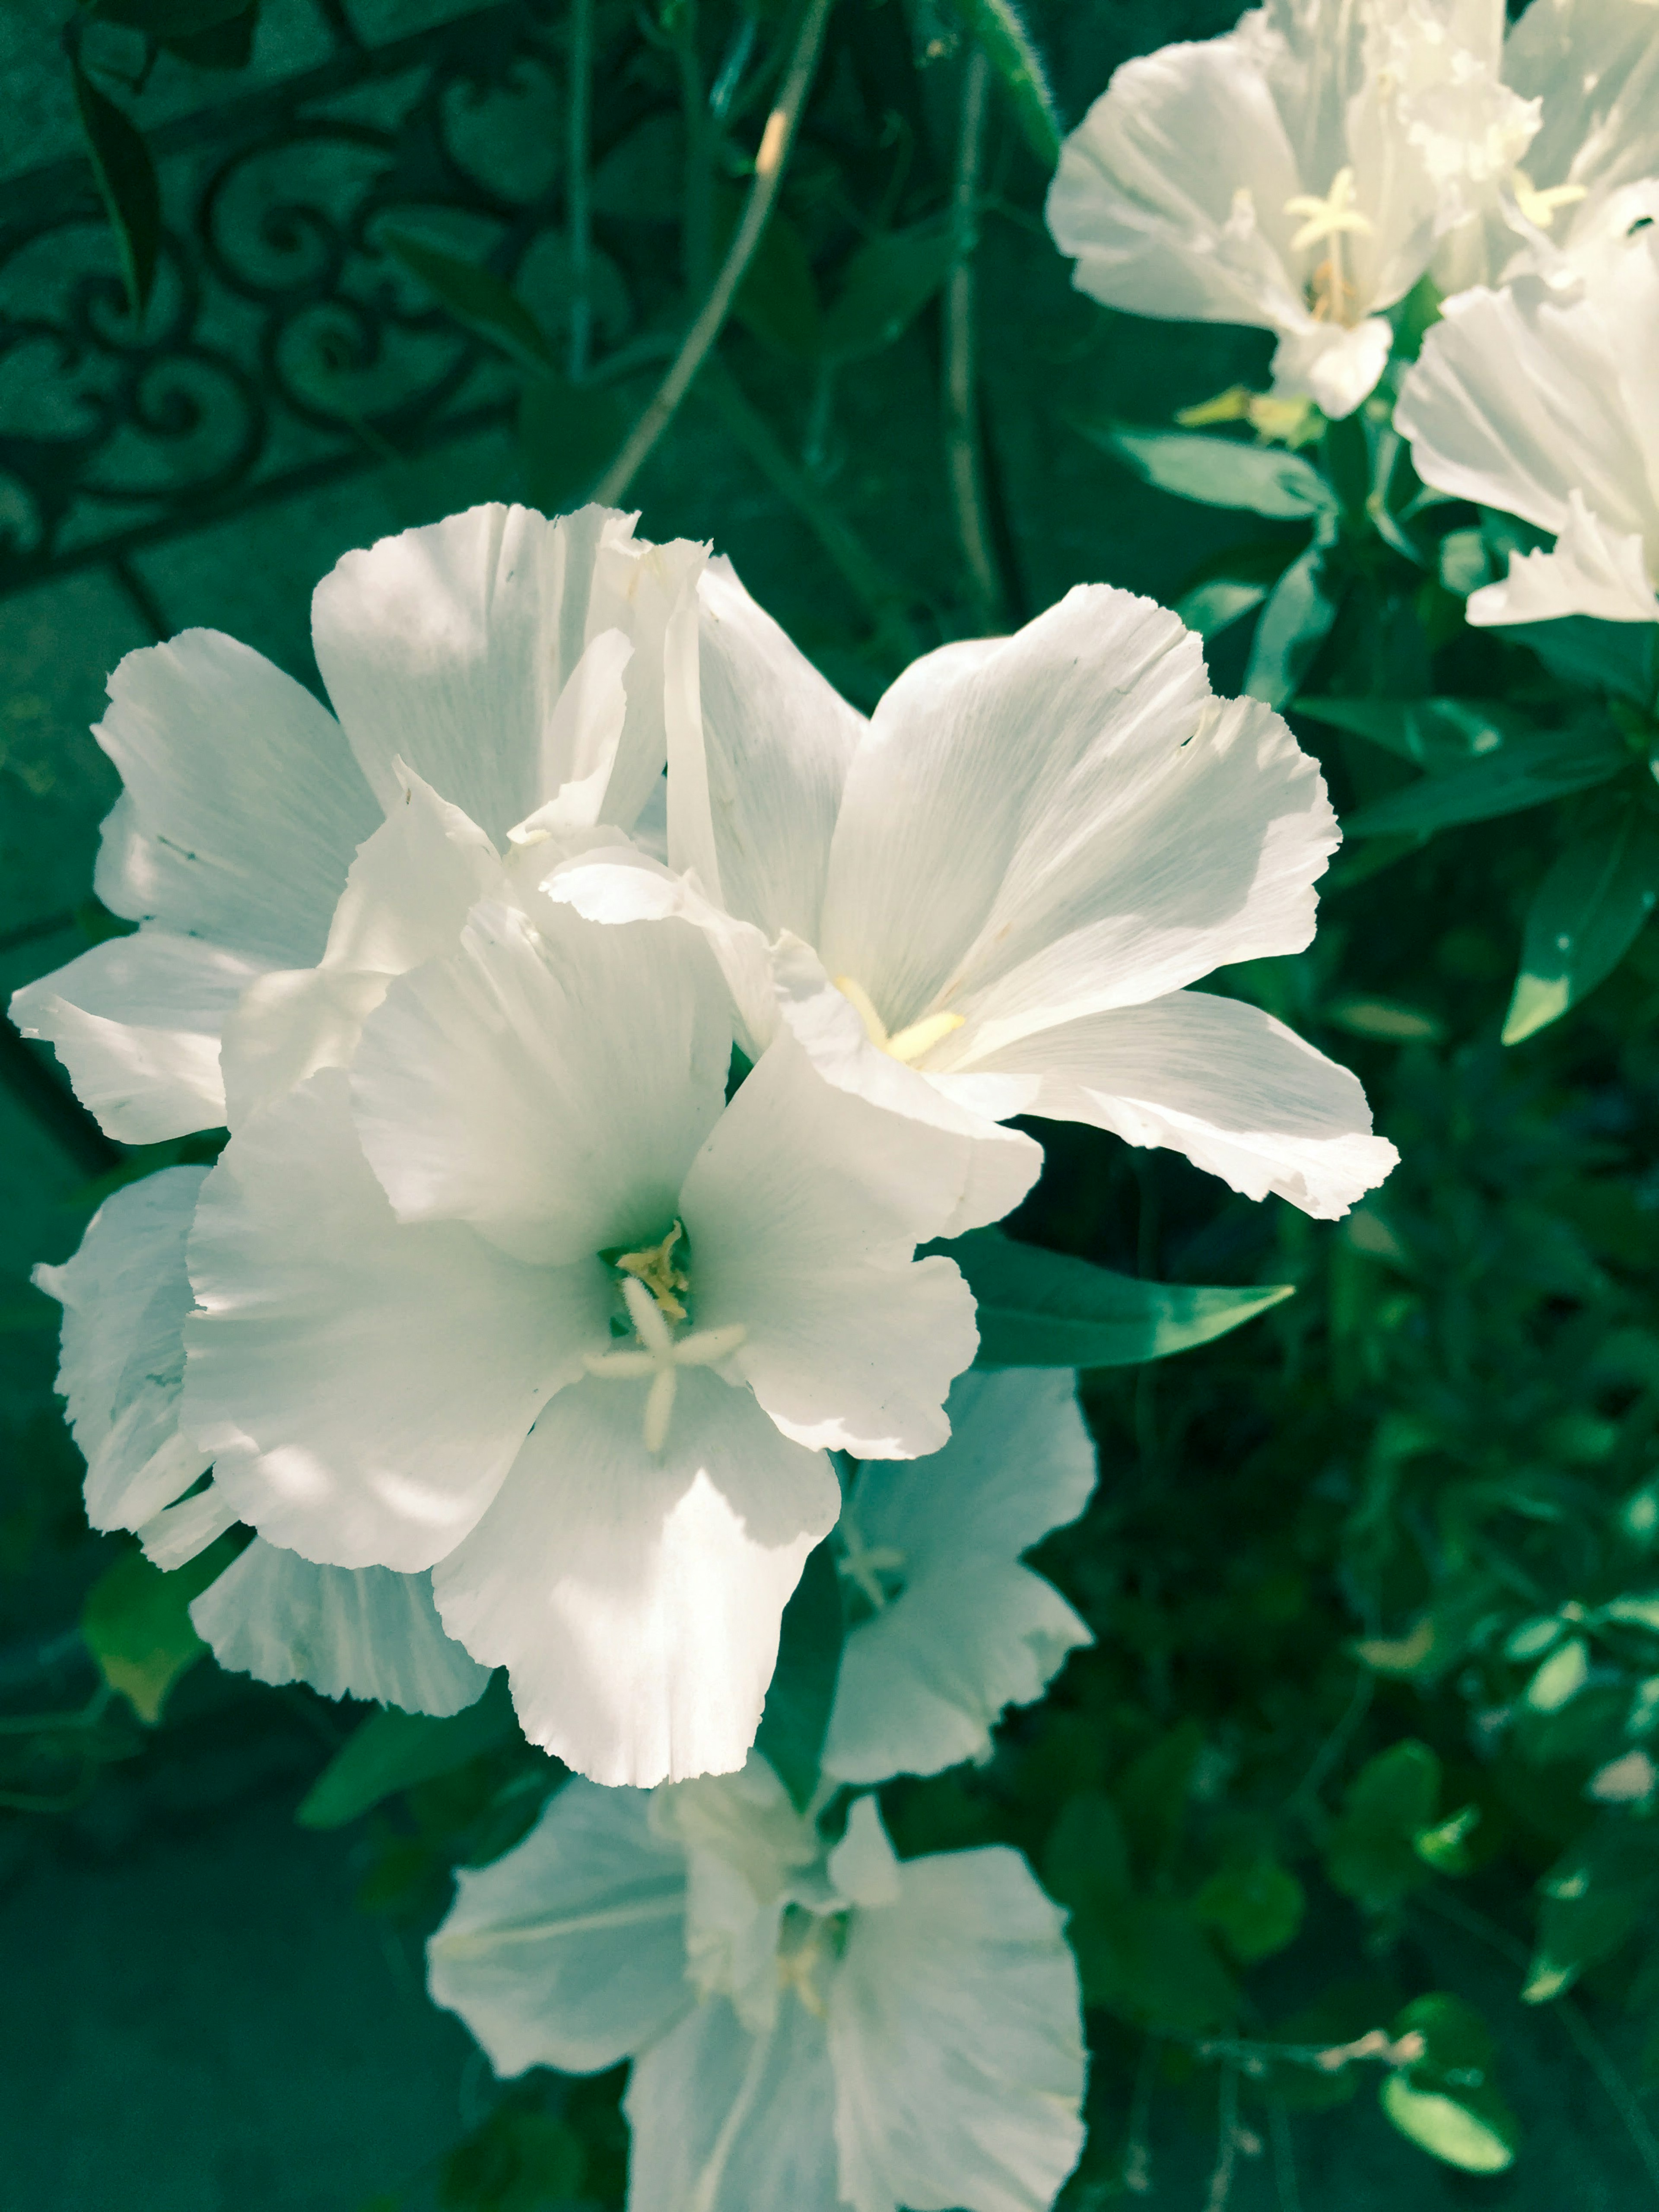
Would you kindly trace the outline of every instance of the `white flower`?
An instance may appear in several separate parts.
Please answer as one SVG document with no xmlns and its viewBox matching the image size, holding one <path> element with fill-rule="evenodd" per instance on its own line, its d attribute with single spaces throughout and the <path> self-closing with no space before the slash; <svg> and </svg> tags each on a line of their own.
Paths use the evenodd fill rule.
<svg viewBox="0 0 1659 2212">
<path fill-rule="evenodd" d="M 1382 312 L 1404 297 L 1427 270 L 1438 236 L 1472 211 L 1464 183 L 1518 160 L 1535 128 L 1536 112 L 1496 80 L 1501 0 L 1271 0 L 1216 40 L 1172 46 L 1124 64 L 1065 145 L 1048 200 L 1048 223 L 1061 251 L 1077 258 L 1077 285 L 1110 306 L 1161 317 L 1255 325 L 1276 331 L 1275 391 L 1310 396 L 1332 418 L 1348 416 L 1373 388 L 1388 361 L 1392 337 Z"/>
<path fill-rule="evenodd" d="M 1212 696 L 1199 638 L 1152 603 L 1108 586 L 1081 586 L 1011 638 L 958 642 L 923 657 L 890 689 L 867 723 L 845 705 L 721 563 L 702 579 L 699 691 L 670 702 L 669 869 L 617 852 L 563 864 L 544 888 L 599 920 L 680 914 L 710 933 L 740 1010 L 740 1041 L 755 1052 L 787 1025 L 832 1084 L 975 1141 L 975 1174 L 947 1234 L 1000 1218 L 1024 1194 L 1041 1159 L 1030 1139 L 998 1125 L 1018 1113 L 1089 1121 L 1139 1144 L 1169 1144 L 1254 1198 L 1275 1190 L 1316 1216 L 1338 1215 L 1395 1164 L 1394 1148 L 1374 1136 L 1358 1082 L 1249 1005 L 1183 988 L 1218 965 L 1304 948 L 1315 932 L 1315 882 L 1340 836 L 1317 768 L 1264 703 Z"/>
<path fill-rule="evenodd" d="M 1447 302 L 1443 317 L 1429 332 L 1396 408 L 1396 425 L 1411 440 L 1413 464 L 1426 484 L 1518 516 L 1557 535 L 1553 550 L 1511 556 L 1508 577 L 1474 591 L 1467 604 L 1472 624 L 1516 623 L 1583 614 L 1621 623 L 1659 621 L 1659 230 L 1650 222 L 1608 238 L 1569 281 L 1523 274 L 1503 290 L 1472 289 Z M 1638 186 L 1622 197 L 1626 207 L 1659 195 Z"/>
<path fill-rule="evenodd" d="M 314 646 L 339 722 L 291 678 L 231 638 L 200 629 L 126 656 L 110 680 L 111 710 L 95 733 L 123 776 L 124 793 L 106 823 L 94 886 L 107 907 L 143 924 L 16 994 L 11 1012 L 23 1033 L 51 1040 L 80 1095 L 113 1138 L 145 1144 L 225 1122 L 227 1080 L 244 1109 L 295 1072 L 348 1059 L 357 1023 L 391 975 L 447 945 L 497 866 L 492 841 L 582 840 L 600 820 L 626 830 L 656 799 L 665 755 L 663 688 L 696 646 L 693 589 L 704 552 L 684 542 L 657 549 L 632 539 L 632 519 L 593 507 L 552 523 L 522 508 L 480 507 L 346 556 L 314 596 Z"/>
<path fill-rule="evenodd" d="M 460 1873 L 456 1904 L 428 1945 L 432 1996 L 462 2016 L 502 2075 L 539 2063 L 594 2072 L 631 2056 L 629 2212 L 1043 2212 L 1077 2160 L 1084 2071 L 1076 1975 L 1055 1910 L 1016 1852 L 998 1847 L 897 1862 L 871 1797 L 854 1802 L 842 1840 L 827 1850 L 758 1757 L 739 1775 L 641 1796 L 569 1784 L 521 1844 L 488 1868 Z"/>
<path fill-rule="evenodd" d="M 1561 252 L 1579 252 L 1604 230 L 1622 189 L 1659 173 L 1659 11 L 1650 0 L 1534 0 L 1503 39 L 1500 68 L 1504 82 L 1536 117 L 1535 133 L 1523 147 L 1464 170 L 1477 216 L 1442 239 L 1432 272 L 1443 293 L 1501 281 L 1529 267 L 1547 275 Z M 1488 52 L 1502 32 L 1503 9 L 1492 0 L 1486 0 L 1491 26 L 1487 39 L 1470 39 Z"/>
<path fill-rule="evenodd" d="M 989 1753 L 992 1729 L 1005 1706 L 1037 1698 L 1069 1651 L 1092 1640 L 1084 1623 L 1046 1581 L 1018 1562 L 1022 1551 L 1081 1513 L 1095 1485 L 1095 1451 L 1076 1403 L 1074 1376 L 1068 1370 L 1012 1370 L 963 1376 L 951 1392 L 951 1439 L 938 1455 L 919 1464 L 865 1463 L 836 1529 L 842 1572 L 867 1616 L 848 1632 L 822 1760 L 823 1772 L 842 1781 L 872 1784 L 897 1773 L 928 1774 Z"/>
<path fill-rule="evenodd" d="M 824 1085 L 786 1032 L 724 1103 L 732 1036 L 726 990 L 700 933 L 672 922 L 604 929 L 544 901 L 535 915 L 487 901 L 475 909 L 455 951 L 395 981 L 365 1023 L 352 1073 L 325 1068 L 258 1112 L 234 1134 L 199 1200 L 189 1264 L 201 1310 L 189 1321 L 184 1418 L 243 1519 L 303 1557 L 343 1566 L 432 1569 L 443 1624 L 483 1664 L 507 1664 L 526 1733 L 597 1779 L 623 1784 L 738 1767 L 752 1739 L 775 1656 L 781 1609 L 840 1505 L 826 1447 L 894 1457 L 934 1450 L 949 1432 L 941 1401 L 975 1346 L 972 1298 L 952 1262 L 911 1257 L 957 1205 L 972 1146 Z"/>
<path fill-rule="evenodd" d="M 34 1281 L 64 1306 L 59 1387 L 88 1468 L 85 1504 L 94 1528 L 135 1531 L 155 1563 L 169 1569 L 196 1555 L 237 1519 L 215 1483 L 201 1484 L 210 1457 L 178 1425 L 184 1361 L 183 1324 L 192 1301 L 185 1260 L 185 1243 L 205 1170 L 176 1167 L 118 1190 L 102 1205 L 69 1262 L 35 1269 Z M 441 1630 L 428 1576 L 316 1565 L 256 1537 L 191 1606 L 191 1619 L 222 1666 L 274 1684 L 302 1680 L 330 1697 L 353 1696 L 439 1715 L 457 1711 L 481 1694 L 489 1674 Z"/>
</svg>

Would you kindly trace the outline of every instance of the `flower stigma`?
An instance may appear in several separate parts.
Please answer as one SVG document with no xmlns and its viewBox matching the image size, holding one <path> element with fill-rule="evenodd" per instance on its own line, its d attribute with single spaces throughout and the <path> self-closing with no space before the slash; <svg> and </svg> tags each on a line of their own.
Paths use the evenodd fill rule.
<svg viewBox="0 0 1659 2212">
<path fill-rule="evenodd" d="M 1289 242 L 1292 252 L 1328 242 L 1328 255 L 1316 267 L 1309 281 L 1309 303 L 1315 319 L 1349 325 L 1352 319 L 1348 306 L 1356 288 L 1344 278 L 1341 243 L 1345 235 L 1370 235 L 1375 225 L 1354 207 L 1354 169 L 1346 164 L 1336 173 L 1327 197 L 1297 193 L 1285 202 L 1284 212 L 1305 218 Z"/>
<path fill-rule="evenodd" d="M 929 1015 L 890 1036 L 868 994 L 853 977 L 844 975 L 835 978 L 835 986 L 858 1011 L 870 1041 L 881 1051 L 908 1066 L 921 1060 L 936 1044 L 963 1025 L 964 1016 L 949 1012 Z"/>
<path fill-rule="evenodd" d="M 817 1984 L 818 1974 L 832 1964 L 845 1942 L 846 1913 L 823 1917 L 793 1903 L 785 1909 L 780 1928 L 776 1960 L 777 1981 L 783 1990 L 793 1990 L 810 2013 L 821 2019 L 826 2015 L 826 2002 Z"/>
<path fill-rule="evenodd" d="M 611 1381 L 648 1381 L 643 1418 L 643 1437 L 647 1450 L 655 1457 L 665 1449 L 676 1395 L 678 1373 L 683 1367 L 715 1365 L 726 1359 L 745 1340 L 746 1330 L 742 1323 L 677 1334 L 667 1308 L 635 1273 L 629 1273 L 620 1285 L 636 1336 L 632 1346 L 583 1354 L 583 1364 L 589 1373 Z M 673 1240 L 672 1233 L 655 1251 L 665 1257 Z M 669 1302 L 679 1304 L 670 1291 Z"/>
</svg>

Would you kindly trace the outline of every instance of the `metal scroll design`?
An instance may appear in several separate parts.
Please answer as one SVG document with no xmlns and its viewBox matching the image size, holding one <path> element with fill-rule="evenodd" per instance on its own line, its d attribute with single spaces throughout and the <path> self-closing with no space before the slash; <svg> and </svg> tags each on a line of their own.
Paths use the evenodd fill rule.
<svg viewBox="0 0 1659 2212">
<path fill-rule="evenodd" d="M 540 154 L 559 58 L 549 0 L 513 0 L 373 50 L 343 38 L 330 61 L 283 86 L 234 99 L 152 137 L 163 185 L 165 231 L 156 290 L 141 329 L 129 316 L 107 231 L 86 164 L 70 161 L 0 187 L 0 593 L 389 459 L 501 420 L 511 404 L 512 380 L 490 349 L 460 329 L 377 247 L 376 224 L 391 213 L 512 276 L 557 221 L 553 163 Z"/>
</svg>

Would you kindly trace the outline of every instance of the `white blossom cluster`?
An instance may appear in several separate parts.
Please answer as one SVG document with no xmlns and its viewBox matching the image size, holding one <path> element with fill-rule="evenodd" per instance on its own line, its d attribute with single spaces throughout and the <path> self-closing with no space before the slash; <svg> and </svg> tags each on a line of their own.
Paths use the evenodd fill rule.
<svg viewBox="0 0 1659 2212">
<path fill-rule="evenodd" d="M 1385 374 L 1395 337 L 1389 316 L 1426 279 L 1441 309 L 1399 394 L 1394 418 L 1425 485 L 1522 518 L 1556 538 L 1553 548 L 1511 556 L 1509 574 L 1472 592 L 1467 611 L 1474 624 L 1523 623 L 1580 613 L 1625 623 L 1659 620 L 1659 11 L 1650 0 L 1534 0 L 1507 31 L 1504 0 L 1269 0 L 1221 39 L 1170 46 L 1124 65 L 1066 145 L 1048 198 L 1048 222 L 1081 287 L 1105 303 L 1148 314 L 1261 325 L 1277 333 L 1275 392 L 1340 419 L 1358 409 Z"/>
<path fill-rule="evenodd" d="M 36 1274 L 65 1309 L 60 1382 L 88 1467 L 88 1513 L 172 1568 L 239 1525 L 252 1536 L 191 1610 L 223 1665 L 441 1716 L 465 1708 L 503 1666 L 526 1735 L 580 1771 L 525 1845 L 467 1882 L 434 1949 L 434 1983 L 503 2067 L 635 2061 L 635 2209 L 738 2204 L 1045 2206 L 1076 2156 L 1083 2074 L 1075 1980 L 1057 1915 L 1009 1851 L 898 1863 L 863 1786 L 985 1755 L 1002 1708 L 1037 1696 L 1085 1628 L 1020 1553 L 1085 1504 L 1094 1463 L 1066 1370 L 975 1371 L 975 1302 L 953 1260 L 918 1248 L 1003 1218 L 1034 1182 L 1042 1153 L 1011 1116 L 1069 1117 L 1182 1152 L 1241 1191 L 1336 1216 L 1393 1165 L 1354 1079 L 1246 1002 L 1188 988 L 1219 965 L 1305 946 L 1336 826 L 1316 768 L 1265 704 L 1212 696 L 1198 639 L 1160 607 L 1108 586 L 1081 587 L 1014 636 L 950 644 L 911 666 L 867 719 L 844 702 L 705 548 L 639 541 L 629 516 L 484 507 L 346 556 L 315 595 L 313 642 L 331 708 L 229 638 L 195 630 L 122 662 L 98 736 L 123 776 L 95 877 L 100 898 L 137 925 L 17 994 L 14 1018 L 52 1045 L 103 1127 L 130 1144 L 229 1129 L 214 1165 L 173 1165 L 109 1197 L 71 1260 Z M 851 1614 L 815 1805 L 799 1814 L 752 1745 L 803 1563 L 830 1530 Z"/>
</svg>

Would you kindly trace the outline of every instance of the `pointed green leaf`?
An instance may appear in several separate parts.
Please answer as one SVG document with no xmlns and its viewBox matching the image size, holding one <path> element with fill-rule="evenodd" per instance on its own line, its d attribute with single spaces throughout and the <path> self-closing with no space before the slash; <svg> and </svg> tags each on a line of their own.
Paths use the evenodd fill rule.
<svg viewBox="0 0 1659 2212">
<path fill-rule="evenodd" d="M 1659 680 L 1659 624 L 1606 621 L 1586 616 L 1571 616 L 1540 622 L 1501 627 L 1494 635 L 1528 646 L 1552 672 L 1570 684 L 1606 692 L 1651 708 Z"/>
<path fill-rule="evenodd" d="M 1349 816 L 1342 824 L 1346 836 L 1360 837 L 1411 833 L 1425 836 L 1442 828 L 1508 815 L 1603 783 L 1630 765 L 1631 754 L 1611 728 L 1582 728 L 1516 738 L 1463 767 L 1426 776 Z"/>
<path fill-rule="evenodd" d="M 1263 1859 L 1211 1875 L 1194 1897 L 1191 1908 L 1196 1919 L 1218 1934 L 1229 1951 L 1241 1964 L 1254 1964 L 1279 1951 L 1295 1939 L 1305 1911 L 1305 1894 L 1297 1877 L 1273 1859 Z"/>
<path fill-rule="evenodd" d="M 367 1718 L 336 1753 L 300 1805 L 295 1817 L 301 1826 L 318 1829 L 336 1828 L 355 1819 L 396 1791 L 441 1775 L 513 1740 L 519 1732 L 506 1674 L 498 1672 L 477 1703 L 452 1716 L 439 1717 L 386 1707 Z"/>
<path fill-rule="evenodd" d="M 1427 1865 L 1415 1849 L 1417 1836 L 1434 1820 L 1440 1788 L 1441 1767 L 1438 1757 L 1427 1745 L 1407 1739 L 1375 1757 L 1360 1771 L 1347 1791 L 1343 1811 L 1325 1846 L 1327 1871 L 1333 1886 L 1369 1911 L 1381 1911 L 1395 1905 L 1428 1877 Z"/>
<path fill-rule="evenodd" d="M 1659 833 L 1632 807 L 1577 838 L 1560 854 L 1534 892 L 1525 921 L 1521 969 L 1502 1033 L 1504 1044 L 1516 1043 L 1555 1021 L 1613 970 L 1659 902 Z"/>
<path fill-rule="evenodd" d="M 1078 421 L 1074 426 L 1092 442 L 1114 454 L 1144 480 L 1178 496 L 1212 506 L 1249 510 L 1279 520 L 1305 520 L 1334 514 L 1336 503 L 1329 486 L 1311 462 L 1279 447 L 1194 433 L 1139 430 L 1118 424 L 1094 425 Z"/>
<path fill-rule="evenodd" d="M 146 1726 L 158 1725 L 172 1687 L 207 1650 L 190 1620 L 189 1605 L 233 1561 L 236 1546 L 223 1537 L 185 1565 L 169 1573 L 156 1568 L 137 1547 L 121 1558 L 94 1583 L 84 1602 L 80 1628 L 106 1684 L 126 1698 Z"/>
<path fill-rule="evenodd" d="M 1495 2046 L 1484 2021 L 1474 2008 L 1455 1996 L 1437 1992 L 1415 1999 L 1397 2014 L 1389 2031 L 1395 2042 L 1414 2038 L 1421 2044 L 1421 2053 L 1387 2078 L 1380 2088 L 1380 2100 L 1386 2116 L 1401 2132 L 1447 2164 L 1474 2172 L 1498 2172 L 1512 2163 L 1520 2141 L 1520 2124 L 1494 2082 Z"/>
<path fill-rule="evenodd" d="M 818 1545 L 809 1556 L 801 1579 L 783 1613 L 778 1658 L 757 1733 L 757 1744 L 782 1780 L 797 1808 L 805 1809 L 818 1784 L 819 1757 L 832 1706 L 844 1632 L 842 1593 L 833 1537 Z"/>
<path fill-rule="evenodd" d="M 142 321 L 154 285 L 161 236 L 160 186 L 149 151 L 139 131 L 122 111 L 95 87 L 76 60 L 71 66 L 77 112 L 95 178 L 116 240 L 129 302 L 135 321 Z"/>
<path fill-rule="evenodd" d="M 1443 771 L 1485 757 L 1534 731 L 1526 718 L 1515 709 L 1495 701 L 1437 697 L 1403 700 L 1303 696 L 1296 700 L 1297 714 L 1358 734 L 1427 770 Z"/>
<path fill-rule="evenodd" d="M 1326 590 L 1323 545 L 1316 539 L 1285 572 L 1267 600 L 1255 631 L 1243 685 L 1249 695 L 1275 707 L 1286 707 L 1296 695 L 1304 677 L 1335 621 L 1340 602 Z"/>
<path fill-rule="evenodd" d="M 1292 1285 L 1216 1288 L 1162 1284 L 1119 1275 L 1081 1261 L 1021 1243 L 988 1228 L 931 1248 L 955 1260 L 978 1302 L 979 1367 L 1121 1367 L 1163 1358 L 1221 1336 L 1292 1295 Z"/>
<path fill-rule="evenodd" d="M 822 342 L 824 355 L 838 360 L 852 360 L 872 354 L 894 343 L 945 283 L 951 264 L 952 242 L 947 225 L 927 222 L 873 238 L 852 255 L 843 273 L 840 291 L 823 319 Z"/>
<path fill-rule="evenodd" d="M 380 232 L 380 242 L 402 266 L 425 285 L 456 319 L 489 341 L 524 367 L 544 373 L 554 370 L 554 357 L 549 341 L 534 317 L 501 277 L 404 232 L 388 228 Z"/>
</svg>

